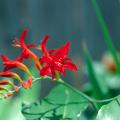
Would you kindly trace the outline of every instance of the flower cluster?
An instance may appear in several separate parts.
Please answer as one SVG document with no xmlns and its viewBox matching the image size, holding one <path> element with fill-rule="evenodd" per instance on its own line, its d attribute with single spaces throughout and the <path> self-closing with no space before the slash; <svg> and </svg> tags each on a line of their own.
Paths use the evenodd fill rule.
<svg viewBox="0 0 120 120">
<path fill-rule="evenodd" d="M 5 66 L 2 72 L 0 72 L 0 76 L 7 78 L 9 79 L 5 80 L 0 80 L 0 94 L 5 94 L 4 96 L 5 98 L 11 95 L 12 95 L 13 92 L 17 92 L 18 91 L 20 87 L 19 86 L 14 84 L 9 78 L 12 78 L 18 80 L 21 84 L 22 87 L 26 89 L 28 88 L 32 88 L 32 81 L 34 78 L 32 74 L 29 69 L 23 62 L 24 59 L 30 59 L 36 64 L 36 68 L 40 71 L 40 76 L 42 76 L 51 75 L 53 80 L 55 79 L 56 75 L 58 75 L 60 73 L 64 75 L 66 69 L 77 71 L 77 67 L 76 66 L 68 56 L 70 46 L 70 42 L 68 42 L 60 48 L 48 50 L 46 46 L 49 36 L 45 36 L 45 37 L 41 42 L 39 49 L 43 54 L 43 55 L 39 57 L 29 48 L 33 48 L 37 49 L 38 48 L 37 45 L 33 44 L 26 44 L 25 42 L 25 38 L 27 33 L 27 29 L 25 29 L 22 33 L 20 37 L 20 39 L 16 38 L 15 38 L 13 46 L 21 48 L 21 52 L 18 58 L 14 60 L 12 60 L 8 58 L 4 55 L 1 55 L 1 57 L 3 61 L 3 65 Z M 8 71 L 15 68 L 17 68 L 22 70 L 28 74 L 28 79 L 26 80 L 24 80 L 15 72 Z M 10 90 L 5 86 L 7 85 L 12 87 L 12 90 Z"/>
</svg>

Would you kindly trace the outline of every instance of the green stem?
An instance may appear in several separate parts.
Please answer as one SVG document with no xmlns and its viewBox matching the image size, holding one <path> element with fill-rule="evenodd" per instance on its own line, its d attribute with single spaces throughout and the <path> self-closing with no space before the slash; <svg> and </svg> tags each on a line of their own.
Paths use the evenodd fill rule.
<svg viewBox="0 0 120 120">
<path fill-rule="evenodd" d="M 60 75 L 58 71 L 55 71 L 56 79 L 59 80 L 60 79 Z"/>
</svg>

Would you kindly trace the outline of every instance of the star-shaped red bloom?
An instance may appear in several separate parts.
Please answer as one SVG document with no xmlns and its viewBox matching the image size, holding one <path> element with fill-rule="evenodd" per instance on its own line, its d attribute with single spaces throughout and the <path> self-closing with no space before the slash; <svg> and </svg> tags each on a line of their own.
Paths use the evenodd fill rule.
<svg viewBox="0 0 120 120">
<path fill-rule="evenodd" d="M 69 52 L 70 42 L 68 42 L 64 45 L 58 49 L 47 50 L 46 45 L 46 44 L 48 40 L 49 36 L 45 36 L 44 40 L 42 40 L 41 45 L 41 51 L 43 52 L 43 56 L 40 59 L 41 63 L 45 64 L 43 66 L 43 67 L 40 72 L 40 75 L 43 76 L 50 74 L 52 75 L 52 79 L 54 79 L 55 75 L 56 70 L 57 71 L 63 74 L 65 74 L 65 69 L 67 69 L 77 71 L 77 67 L 76 66 L 71 60 L 72 59 L 67 57 Z"/>
<path fill-rule="evenodd" d="M 22 48 L 21 58 L 27 59 L 31 59 L 35 62 L 38 69 L 40 70 L 41 67 L 39 59 L 36 54 L 31 51 L 30 48 L 34 48 L 37 46 L 34 44 L 30 44 L 26 45 L 25 40 L 26 35 L 27 33 L 27 29 L 25 29 L 22 33 L 20 37 L 20 39 L 19 41 L 16 37 L 15 41 L 16 43 L 15 42 L 14 46 Z"/>
</svg>

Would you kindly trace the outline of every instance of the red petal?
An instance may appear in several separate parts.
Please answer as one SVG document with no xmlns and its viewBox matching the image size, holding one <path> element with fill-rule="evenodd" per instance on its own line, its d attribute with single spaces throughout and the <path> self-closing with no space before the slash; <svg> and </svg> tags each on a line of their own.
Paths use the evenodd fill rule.
<svg viewBox="0 0 120 120">
<path fill-rule="evenodd" d="M 53 53 L 57 52 L 58 49 L 52 49 L 48 51 L 50 53 L 48 54 L 53 54 Z"/>
<path fill-rule="evenodd" d="M 55 72 L 52 68 L 51 71 L 52 81 L 55 77 Z"/>
<path fill-rule="evenodd" d="M 14 89 L 16 92 L 20 89 L 19 88 L 18 86 L 15 86 Z"/>
<path fill-rule="evenodd" d="M 5 80 L 4 81 L 0 81 L 0 85 L 5 85 L 9 84 L 9 81 Z"/>
<path fill-rule="evenodd" d="M 6 67 L 5 66 L 4 71 L 8 71 L 8 70 L 16 67 L 21 69 L 25 71 L 26 71 L 27 67 L 21 62 L 14 60 L 16 61 L 12 60 L 8 60 L 10 61 L 4 62 L 4 64 Z"/>
<path fill-rule="evenodd" d="M 64 60 L 65 62 L 73 59 L 69 58 L 64 58 Z"/>
<path fill-rule="evenodd" d="M 1 55 L 2 60 L 5 61 L 9 61 L 9 60 L 5 55 Z"/>
<path fill-rule="evenodd" d="M 4 62 L 5 67 L 6 66 L 3 70 L 3 71 L 7 71 L 11 69 L 16 67 L 16 63 L 15 65 L 12 61 L 8 62 Z"/>
<path fill-rule="evenodd" d="M 10 77 L 13 76 L 14 73 L 12 72 L 2 72 L 1 71 L 0 76 L 6 77 Z"/>
<path fill-rule="evenodd" d="M 50 64 L 51 60 L 51 57 L 49 57 L 43 56 L 39 59 L 42 64 L 44 62 Z"/>
<path fill-rule="evenodd" d="M 41 41 L 41 49 L 43 53 L 44 53 L 47 57 L 49 53 L 48 52 L 46 46 L 46 44 L 48 40 L 49 36 L 47 36 L 49 35 L 45 36 L 44 40 Z"/>
<path fill-rule="evenodd" d="M 36 44 L 30 44 L 26 46 L 29 48 L 33 48 L 37 47 Z"/>
<path fill-rule="evenodd" d="M 28 89 L 28 85 L 27 82 L 23 81 L 22 82 L 22 87 L 26 89 L 27 87 Z"/>
<path fill-rule="evenodd" d="M 19 63 L 23 60 L 21 59 L 23 58 L 19 57 L 15 60 L 11 60 L 6 57 L 7 56 L 1 55 L 1 57 L 3 60 L 4 62 L 2 63 L 6 66 L 3 71 L 8 71 L 8 70 L 13 68 L 16 67 L 17 67 L 18 63 Z"/>
<path fill-rule="evenodd" d="M 19 56 L 16 60 L 16 61 L 21 62 L 22 62 L 23 59 L 22 56 Z"/>
<path fill-rule="evenodd" d="M 63 64 L 60 65 L 56 65 L 55 63 L 54 68 L 54 69 L 58 71 L 64 75 L 66 72 L 64 67 Z"/>
<path fill-rule="evenodd" d="M 23 29 L 25 30 L 23 31 L 20 37 L 20 41 L 21 47 L 24 47 L 25 45 L 25 38 L 28 30 L 27 29 Z"/>
<path fill-rule="evenodd" d="M 47 65 L 43 67 L 40 72 L 40 75 L 43 76 L 50 74 L 50 72 L 49 65 L 48 67 Z"/>
<path fill-rule="evenodd" d="M 71 62 L 67 62 L 65 63 L 64 64 L 64 68 L 65 68 L 76 71 L 78 70 L 76 66 L 76 65 Z"/>
<path fill-rule="evenodd" d="M 27 82 L 28 85 L 31 89 L 32 87 L 32 77 L 30 77 Z"/>
<path fill-rule="evenodd" d="M 59 49 L 55 55 L 57 57 L 58 55 L 59 59 L 61 56 L 62 58 L 67 56 L 69 51 L 70 43 L 71 42 L 67 42 L 66 44 Z"/>
</svg>

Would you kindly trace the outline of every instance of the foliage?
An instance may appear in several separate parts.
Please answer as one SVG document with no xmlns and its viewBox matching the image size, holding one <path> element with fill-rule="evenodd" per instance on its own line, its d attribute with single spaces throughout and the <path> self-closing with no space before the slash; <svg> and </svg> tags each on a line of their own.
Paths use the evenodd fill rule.
<svg viewBox="0 0 120 120">
<path fill-rule="evenodd" d="M 63 119 L 77 119 L 79 118 L 81 113 L 89 104 L 88 100 L 79 95 L 72 90 L 63 85 L 58 85 L 50 92 L 48 96 L 43 99 L 39 102 L 37 103 L 33 103 L 29 105 L 23 105 L 22 112 L 26 119 L 31 119 L 46 118 L 58 120 Z"/>
</svg>

